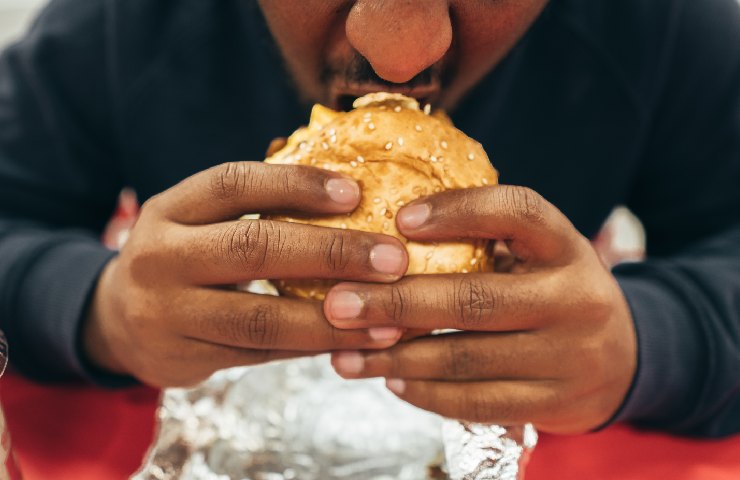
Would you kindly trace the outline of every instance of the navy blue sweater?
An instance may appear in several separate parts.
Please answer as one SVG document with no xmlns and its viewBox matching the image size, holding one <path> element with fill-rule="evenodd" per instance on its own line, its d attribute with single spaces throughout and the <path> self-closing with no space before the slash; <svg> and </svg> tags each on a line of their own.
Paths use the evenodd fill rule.
<svg viewBox="0 0 740 480">
<path fill-rule="evenodd" d="M 615 204 L 627 204 L 642 220 L 648 234 L 648 260 L 614 269 L 631 307 L 640 343 L 637 377 L 616 419 L 687 434 L 718 436 L 740 431 L 740 8 L 735 0 L 553 0 L 541 18 L 507 58 L 477 86 L 452 115 L 458 127 L 484 144 L 506 183 L 530 186 L 559 207 L 585 236 L 593 236 Z M 308 105 L 301 104 L 291 87 L 254 0 L 53 0 L 23 39 L 5 51 L 0 60 L 0 327 L 7 333 L 16 369 L 42 381 L 82 377 L 106 386 L 126 382 L 92 371 L 79 354 L 78 329 L 100 270 L 113 255 L 98 240 L 123 185 L 135 188 L 142 201 L 196 172 L 219 163 L 241 159 L 260 160 L 270 139 L 287 134 L 308 118 Z"/>
</svg>

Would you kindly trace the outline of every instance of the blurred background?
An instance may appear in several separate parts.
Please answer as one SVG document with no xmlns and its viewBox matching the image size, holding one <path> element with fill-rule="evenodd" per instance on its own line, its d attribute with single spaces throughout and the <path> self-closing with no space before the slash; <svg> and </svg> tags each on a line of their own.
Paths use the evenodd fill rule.
<svg viewBox="0 0 740 480">
<path fill-rule="evenodd" d="M 0 49 L 8 43 L 22 34 L 33 17 L 42 6 L 46 4 L 47 0 L 0 0 Z"/>
</svg>

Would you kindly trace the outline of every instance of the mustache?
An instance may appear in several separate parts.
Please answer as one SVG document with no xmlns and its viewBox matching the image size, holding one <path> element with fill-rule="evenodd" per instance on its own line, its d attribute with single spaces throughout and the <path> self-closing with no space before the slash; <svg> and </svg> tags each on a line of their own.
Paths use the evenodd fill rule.
<svg viewBox="0 0 740 480">
<path fill-rule="evenodd" d="M 410 88 L 430 86 L 435 83 L 439 83 L 442 78 L 442 66 L 438 64 L 433 65 L 422 71 L 406 82 L 400 84 L 388 81 L 382 78 L 376 74 L 369 61 L 360 55 L 354 55 L 348 62 L 328 64 L 323 67 L 320 74 L 321 81 L 325 84 L 333 80 L 338 79 L 347 84 L 371 84 L 390 87 L 395 87 L 402 86 Z"/>
</svg>

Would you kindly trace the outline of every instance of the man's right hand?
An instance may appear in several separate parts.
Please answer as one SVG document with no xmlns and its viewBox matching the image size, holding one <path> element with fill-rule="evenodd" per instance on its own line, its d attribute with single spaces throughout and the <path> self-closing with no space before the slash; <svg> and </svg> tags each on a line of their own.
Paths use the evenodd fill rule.
<svg viewBox="0 0 740 480">
<path fill-rule="evenodd" d="M 392 327 L 360 331 L 338 330 L 325 320 L 320 302 L 243 293 L 229 287 L 252 279 L 325 278 L 375 282 L 393 282 L 406 272 L 408 257 L 399 240 L 383 235 L 267 220 L 238 220 L 243 213 L 275 211 L 298 211 L 316 214 L 340 214 L 352 211 L 361 199 L 358 184 L 339 174 L 309 167 L 274 165 L 251 162 L 223 164 L 195 175 L 147 201 L 119 256 L 108 264 L 101 274 L 83 330 L 83 345 L 88 358 L 103 370 L 131 375 L 152 386 L 189 386 L 201 381 L 218 369 L 318 353 L 323 351 L 386 348 L 398 341 L 401 331 Z"/>
</svg>

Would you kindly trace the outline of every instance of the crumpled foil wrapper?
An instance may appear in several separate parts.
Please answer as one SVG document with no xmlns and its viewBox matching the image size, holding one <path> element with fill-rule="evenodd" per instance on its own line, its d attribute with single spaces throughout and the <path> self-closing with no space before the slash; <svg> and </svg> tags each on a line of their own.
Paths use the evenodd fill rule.
<svg viewBox="0 0 740 480">
<path fill-rule="evenodd" d="M 449 477 L 453 480 L 513 480 L 522 479 L 529 455 L 536 444 L 538 437 L 534 427 L 530 424 L 522 426 L 509 427 L 445 420 L 443 426 L 443 436 Z"/>
<path fill-rule="evenodd" d="M 531 427 L 506 428 L 462 423 L 445 419 L 407 404 L 387 390 L 382 379 L 345 381 L 334 372 L 327 355 L 277 362 L 264 365 L 222 370 L 194 389 L 169 389 L 164 392 L 158 412 L 158 435 L 141 470 L 133 476 L 134 480 L 196 479 L 201 480 L 419 480 L 452 478 L 456 480 L 520 480 L 526 455 L 536 442 L 536 435 Z M 270 292 L 268 287 L 253 284 L 250 290 L 259 293 Z"/>
</svg>

